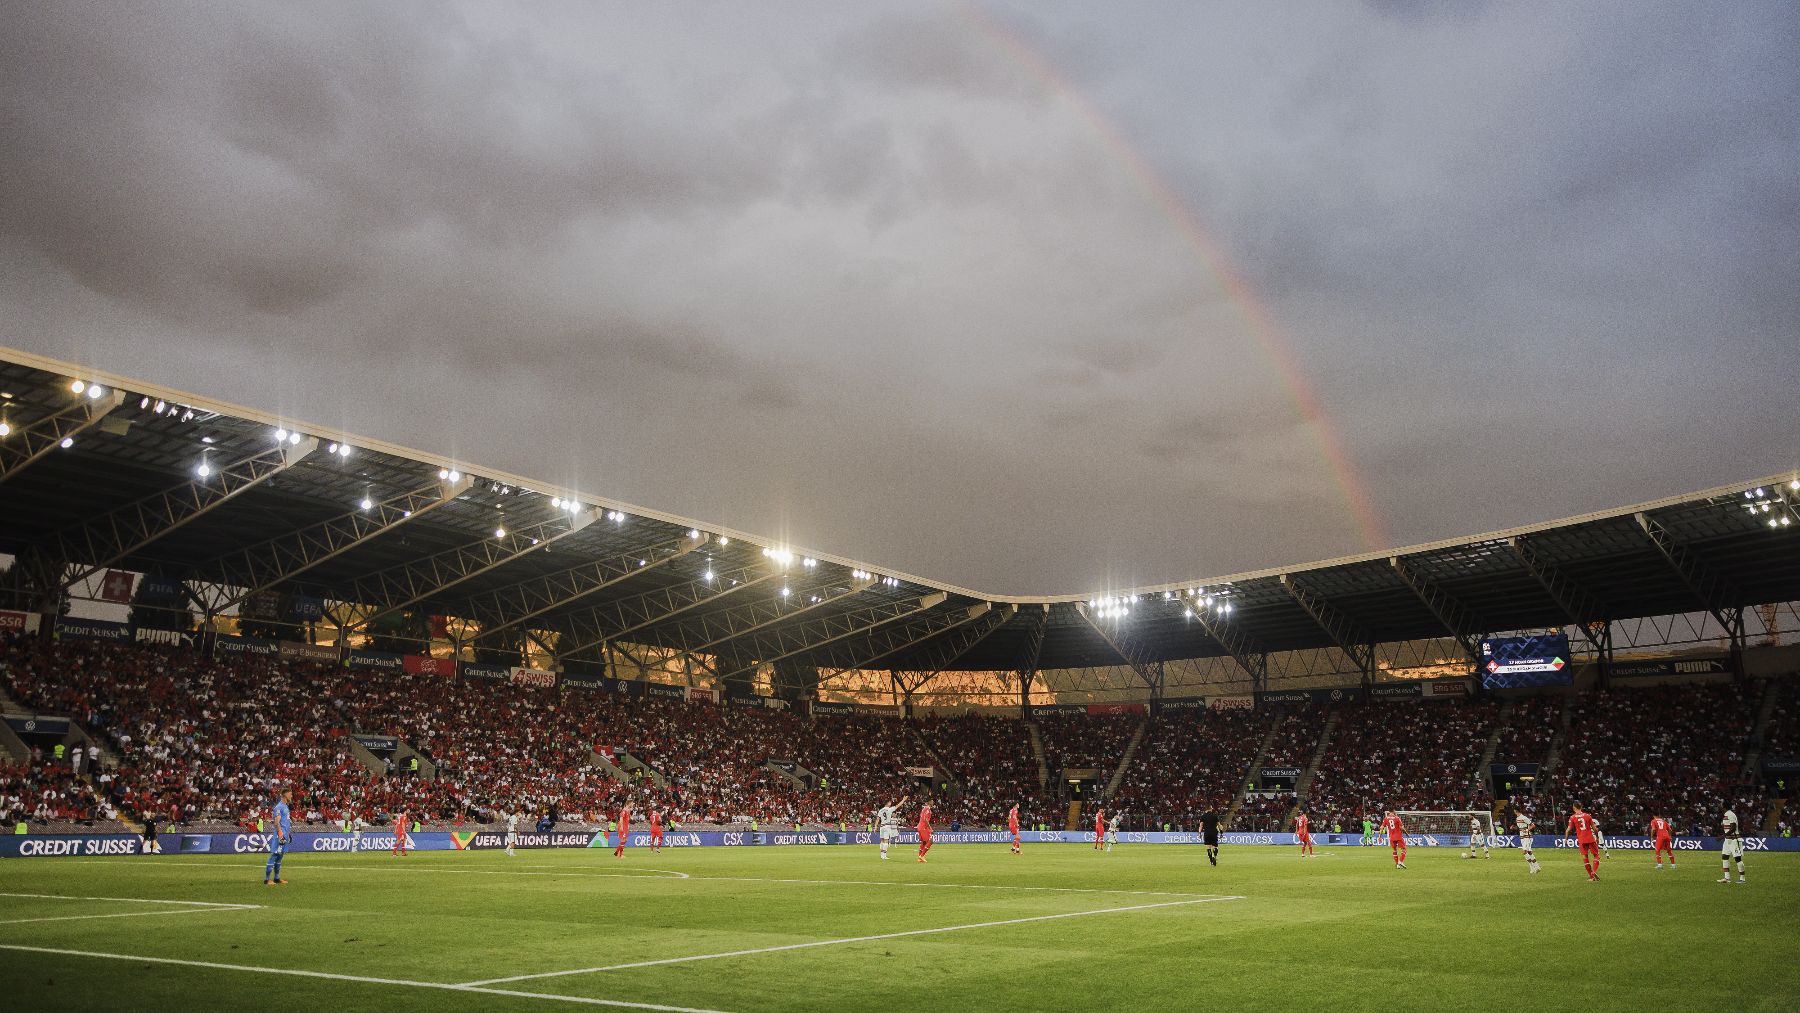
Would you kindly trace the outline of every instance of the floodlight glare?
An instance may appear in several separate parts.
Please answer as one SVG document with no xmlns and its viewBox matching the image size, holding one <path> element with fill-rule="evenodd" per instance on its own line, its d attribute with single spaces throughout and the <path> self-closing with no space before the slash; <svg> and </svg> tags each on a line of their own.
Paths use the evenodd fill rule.
<svg viewBox="0 0 1800 1013">
<path fill-rule="evenodd" d="M 290 445 L 298 445 L 302 440 L 302 435 L 297 432 L 289 434 L 288 441 Z"/>
<path fill-rule="evenodd" d="M 91 385 L 88 389 L 87 393 L 90 399 L 99 399 L 104 393 L 104 389 L 98 385 Z"/>
<path fill-rule="evenodd" d="M 278 428 L 275 432 L 274 437 L 277 443 L 283 442 L 287 439 L 288 433 L 284 428 Z"/>
<path fill-rule="evenodd" d="M 84 381 L 77 379 L 70 383 L 70 390 L 76 394 L 81 394 L 85 389 L 86 385 Z"/>
<path fill-rule="evenodd" d="M 494 532 L 494 538 L 499 539 L 506 537 L 506 530 L 502 527 L 497 527 Z"/>
<path fill-rule="evenodd" d="M 153 409 L 155 413 L 160 414 L 166 409 L 166 402 L 160 399 L 155 402 Z"/>
<path fill-rule="evenodd" d="M 447 476 L 448 480 L 452 482 L 459 482 L 462 477 L 459 471 L 453 469 L 448 471 Z"/>
<path fill-rule="evenodd" d="M 208 462 L 204 460 L 196 467 L 197 474 L 202 478 L 208 477 L 212 471 Z"/>
<path fill-rule="evenodd" d="M 60 441 L 59 446 L 63 449 L 67 449 L 73 446 L 74 441 L 72 437 L 66 437 Z"/>
<path fill-rule="evenodd" d="M 0 438 L 10 434 L 11 428 L 9 423 L 0 420 Z"/>
<path fill-rule="evenodd" d="M 359 501 L 359 508 L 366 511 L 372 508 L 372 501 L 367 495 Z"/>
</svg>

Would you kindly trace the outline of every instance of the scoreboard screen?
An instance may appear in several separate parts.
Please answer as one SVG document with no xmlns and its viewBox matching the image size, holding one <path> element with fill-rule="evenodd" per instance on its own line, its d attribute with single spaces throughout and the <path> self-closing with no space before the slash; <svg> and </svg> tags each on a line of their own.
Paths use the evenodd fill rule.
<svg viewBox="0 0 1800 1013">
<path fill-rule="evenodd" d="M 1564 685 L 1572 683 L 1573 669 L 1569 639 L 1566 634 L 1544 634 L 1539 635 L 1489 638 L 1482 641 L 1480 670 L 1484 688 L 1495 689 Z"/>
</svg>

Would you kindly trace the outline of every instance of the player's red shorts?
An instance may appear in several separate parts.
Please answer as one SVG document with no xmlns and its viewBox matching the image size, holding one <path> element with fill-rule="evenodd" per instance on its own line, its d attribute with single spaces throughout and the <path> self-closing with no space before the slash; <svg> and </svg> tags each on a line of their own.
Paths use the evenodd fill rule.
<svg viewBox="0 0 1800 1013">
<path fill-rule="evenodd" d="M 1588 842 L 1579 842 L 1578 847 L 1580 853 L 1584 856 L 1591 856 L 1598 858 L 1600 854 L 1600 850 L 1598 844 L 1589 840 Z"/>
<path fill-rule="evenodd" d="M 1300 832 L 1297 837 L 1299 843 L 1311 843 L 1312 838 L 1309 832 Z"/>
</svg>

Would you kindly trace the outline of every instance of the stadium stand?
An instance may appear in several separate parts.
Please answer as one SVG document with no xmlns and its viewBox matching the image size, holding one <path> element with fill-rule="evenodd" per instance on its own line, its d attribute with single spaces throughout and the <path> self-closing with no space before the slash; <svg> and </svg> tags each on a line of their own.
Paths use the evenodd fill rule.
<svg viewBox="0 0 1800 1013">
<path fill-rule="evenodd" d="M 1241 710 L 1170 711 L 1151 719 L 1149 730 L 1113 800 L 1127 812 L 1132 827 L 1159 826 L 1164 823 L 1191 828 L 1208 806 L 1224 812 L 1244 782 L 1269 721 L 1263 712 Z"/>
</svg>

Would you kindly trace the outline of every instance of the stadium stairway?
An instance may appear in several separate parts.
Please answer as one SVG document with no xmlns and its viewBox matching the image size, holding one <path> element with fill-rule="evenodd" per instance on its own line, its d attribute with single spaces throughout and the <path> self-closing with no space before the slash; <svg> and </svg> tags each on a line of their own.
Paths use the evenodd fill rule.
<svg viewBox="0 0 1800 1013">
<path fill-rule="evenodd" d="M 1771 679 L 1765 681 L 1763 695 L 1745 752 L 1744 763 L 1740 773 L 1742 783 L 1753 783 L 1760 768 L 1761 755 L 1764 749 L 1768 727 L 1778 702 L 1780 682 Z"/>
<path fill-rule="evenodd" d="M 618 755 L 620 759 L 618 766 L 627 771 L 640 770 L 659 788 L 666 788 L 669 783 L 667 778 L 649 764 L 625 751 L 619 751 Z"/>
<path fill-rule="evenodd" d="M 1562 749 L 1566 744 L 1576 698 L 1573 693 L 1564 697 L 1558 728 L 1554 734 L 1541 765 L 1540 777 L 1547 777 L 1555 773 L 1560 762 Z"/>
<path fill-rule="evenodd" d="M 1771 802 L 1762 827 L 1762 833 L 1766 835 L 1774 834 L 1781 820 L 1785 807 L 1786 798 L 1774 798 Z"/>
<path fill-rule="evenodd" d="M 613 763 L 600 753 L 590 750 L 587 765 L 600 770 L 616 781 L 623 783 L 629 783 L 631 779 L 629 773 Z M 787 771 L 780 771 L 785 775 Z"/>
<path fill-rule="evenodd" d="M 1246 798 L 1249 790 L 1255 779 L 1255 772 L 1261 768 L 1272 741 L 1280 725 L 1279 720 L 1271 720 L 1268 725 L 1259 743 L 1258 748 L 1249 765 L 1240 777 L 1240 782 L 1233 796 L 1232 802 L 1226 816 L 1225 827 L 1229 828 L 1236 815 Z"/>
<path fill-rule="evenodd" d="M 1515 708 L 1512 699 L 1506 699 L 1501 704 L 1494 729 L 1491 733 L 1475 772 L 1475 776 L 1482 785 L 1488 784 L 1486 773 L 1491 769 L 1501 737 L 1510 726 L 1510 720 Z"/>
<path fill-rule="evenodd" d="M 1069 802 L 1064 830 L 1072 832 L 1080 830 L 1082 826 L 1081 814 L 1082 810 L 1082 803 L 1078 800 Z"/>
<path fill-rule="evenodd" d="M 385 765 L 381 759 L 359 742 L 352 736 L 346 736 L 347 750 L 350 756 L 375 776 L 382 776 L 385 772 Z"/>
<path fill-rule="evenodd" d="M 1103 797 L 1110 800 L 1117 790 L 1137 751 L 1148 732 L 1149 718 L 1147 717 L 1139 722 L 1114 771 L 1107 783 Z"/>
<path fill-rule="evenodd" d="M 1333 737 L 1340 718 L 1338 710 L 1334 708 L 1327 718 L 1321 729 L 1314 755 L 1296 783 L 1295 794 L 1297 811 L 1302 800 L 1306 799 L 1311 784 L 1315 777 Z"/>
<path fill-rule="evenodd" d="M 1041 792 L 1048 783 L 1048 766 L 1040 732 L 1037 723 L 1033 721 L 1026 721 L 1026 727 L 1029 733 L 1030 744 L 1038 769 L 1038 786 Z"/>
<path fill-rule="evenodd" d="M 919 729 L 916 723 L 910 719 L 903 719 L 903 723 L 914 740 L 932 760 L 936 770 L 961 792 L 964 786 L 960 773 L 947 764 Z"/>
</svg>

